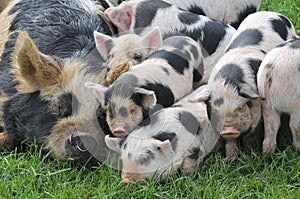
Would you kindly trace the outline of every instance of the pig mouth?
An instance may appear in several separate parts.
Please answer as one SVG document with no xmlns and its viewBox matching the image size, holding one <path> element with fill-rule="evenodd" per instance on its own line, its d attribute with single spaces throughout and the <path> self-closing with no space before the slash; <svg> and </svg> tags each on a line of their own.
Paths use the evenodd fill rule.
<svg viewBox="0 0 300 199">
<path fill-rule="evenodd" d="M 222 132 L 221 130 L 220 135 L 225 139 L 234 139 L 239 137 L 240 133 L 241 132 L 236 129 L 232 127 L 223 127 Z"/>
<path fill-rule="evenodd" d="M 121 138 L 127 137 L 126 136 L 129 134 L 123 130 L 116 130 L 111 133 L 116 137 Z"/>
</svg>

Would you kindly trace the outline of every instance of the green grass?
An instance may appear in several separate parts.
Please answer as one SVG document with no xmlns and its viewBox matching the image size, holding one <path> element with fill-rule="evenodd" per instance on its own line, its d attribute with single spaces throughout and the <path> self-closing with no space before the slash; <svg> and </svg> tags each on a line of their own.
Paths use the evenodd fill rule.
<svg viewBox="0 0 300 199">
<path fill-rule="evenodd" d="M 69 162 L 62 162 L 45 158 L 34 146 L 27 153 L 7 152 L 0 154 L 0 174 L 1 178 L 0 189 L 0 198 L 255 198 L 300 198 L 300 156 L 291 146 L 282 151 L 276 153 L 272 159 L 264 159 L 258 154 L 253 153 L 248 155 L 242 154 L 237 162 L 233 164 L 219 154 L 216 154 L 211 157 L 191 176 L 182 176 L 184 175 L 173 176 L 165 182 L 161 183 L 152 181 L 146 184 L 141 184 L 125 186 L 120 183 L 120 172 L 113 170 L 112 168 L 100 165 L 92 168 L 87 168 L 83 166 L 73 165 Z M 300 30 L 300 0 L 290 0 L 286 1 L 280 0 L 263 0 L 261 10 L 266 10 L 275 11 L 283 14 L 290 18 L 298 31 Z"/>
</svg>

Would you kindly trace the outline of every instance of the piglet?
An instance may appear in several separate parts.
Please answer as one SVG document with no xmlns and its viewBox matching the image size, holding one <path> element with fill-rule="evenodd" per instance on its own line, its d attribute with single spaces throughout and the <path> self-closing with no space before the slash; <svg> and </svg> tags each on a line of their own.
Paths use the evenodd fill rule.
<svg viewBox="0 0 300 199">
<path fill-rule="evenodd" d="M 300 38 L 287 41 L 272 50 L 267 54 L 258 71 L 257 80 L 259 93 L 263 100 L 263 113 L 265 132 L 263 144 L 263 154 L 270 154 L 275 152 L 276 146 L 276 139 L 279 127 L 280 127 L 280 118 L 281 114 L 286 113 L 290 116 L 289 126 L 293 137 L 293 144 L 297 151 L 300 151 L 300 103 L 299 99 L 300 93 L 300 88 L 299 84 L 300 80 Z"/>
<path fill-rule="evenodd" d="M 189 95 L 179 101 L 169 108 L 165 108 L 153 114 L 148 120 L 144 121 L 143 125 L 133 131 L 125 138 L 116 138 L 105 136 L 105 142 L 109 148 L 119 153 L 123 164 L 122 177 L 124 183 L 134 183 L 138 181 L 145 181 L 151 178 L 160 178 L 164 179 L 171 172 L 177 169 L 181 169 L 184 173 L 191 174 L 194 170 L 213 149 L 217 143 L 219 135 L 212 127 L 208 118 L 205 100 L 207 100 L 209 93 L 205 86 L 202 86 Z"/>
<path fill-rule="evenodd" d="M 226 155 L 233 161 L 237 159 L 238 140 L 240 136 L 248 134 L 254 134 L 261 118 L 261 103 L 256 84 L 256 75 L 260 65 L 265 56 L 265 52 L 267 52 L 281 43 L 288 39 L 295 37 L 295 30 L 293 26 L 287 18 L 280 14 L 272 12 L 258 12 L 248 16 L 242 23 L 228 46 L 225 54 L 216 65 L 208 81 L 208 85 L 211 95 L 211 100 L 212 114 L 217 116 L 221 120 L 217 121 L 220 134 L 225 140 Z"/>
</svg>

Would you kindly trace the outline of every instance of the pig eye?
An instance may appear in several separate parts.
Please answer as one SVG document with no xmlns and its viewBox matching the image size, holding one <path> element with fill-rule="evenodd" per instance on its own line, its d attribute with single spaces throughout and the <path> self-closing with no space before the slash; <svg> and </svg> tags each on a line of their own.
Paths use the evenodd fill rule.
<svg viewBox="0 0 300 199">
<path fill-rule="evenodd" d="M 237 111 L 240 112 L 245 112 L 247 107 L 245 103 L 244 105 L 243 105 L 239 107 L 238 107 Z"/>
<path fill-rule="evenodd" d="M 161 147 L 158 146 L 157 149 L 159 152 L 161 149 Z"/>
<path fill-rule="evenodd" d="M 141 62 L 142 60 L 142 55 L 137 53 L 134 53 L 132 59 L 133 59 L 138 62 Z"/>
<path fill-rule="evenodd" d="M 131 115 L 133 115 L 137 113 L 137 107 L 132 107 L 134 108 L 131 108 L 129 112 L 130 112 Z"/>
</svg>

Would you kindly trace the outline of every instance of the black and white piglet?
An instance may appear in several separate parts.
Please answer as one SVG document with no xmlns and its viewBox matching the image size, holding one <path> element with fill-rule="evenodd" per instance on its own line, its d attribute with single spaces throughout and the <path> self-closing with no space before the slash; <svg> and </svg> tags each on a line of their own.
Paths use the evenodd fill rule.
<svg viewBox="0 0 300 199">
<path fill-rule="evenodd" d="M 186 35 L 192 38 L 196 41 L 199 42 L 202 48 L 204 57 L 204 73 L 203 82 L 207 82 L 209 76 L 213 67 L 223 54 L 224 54 L 225 48 L 236 30 L 231 26 L 219 21 L 207 17 L 182 10 L 175 6 L 160 0 L 140 0 L 138 1 L 130 1 L 122 2 L 119 6 L 110 8 L 105 11 L 106 15 L 110 18 L 113 24 L 118 27 L 119 32 L 134 32 L 138 34 L 142 34 L 149 31 L 149 28 L 157 27 L 159 28 L 163 38 L 176 34 Z"/>
<path fill-rule="evenodd" d="M 112 133 L 118 137 L 124 137 L 135 128 L 145 119 L 149 116 L 150 109 L 157 105 L 164 107 L 170 106 L 193 90 L 193 82 L 201 82 L 201 75 L 203 68 L 201 49 L 198 43 L 188 37 L 182 36 L 174 36 L 164 40 L 163 46 L 155 52 L 150 55 L 145 61 L 140 64 L 132 66 L 130 71 L 123 74 L 111 85 L 108 88 L 98 84 L 87 83 L 87 87 L 94 88 L 102 105 L 107 106 L 107 122 Z"/>
<path fill-rule="evenodd" d="M 237 158 L 238 138 L 247 133 L 254 133 L 261 117 L 261 104 L 260 97 L 257 90 L 256 79 L 257 72 L 262 61 L 265 56 L 265 52 L 269 51 L 286 40 L 296 36 L 294 27 L 286 17 L 280 14 L 272 12 L 258 12 L 248 16 L 241 24 L 228 47 L 226 53 L 219 61 L 216 65 L 208 81 L 208 85 L 211 95 L 211 100 L 212 114 L 217 116 L 213 118 L 219 118 L 219 121 L 217 121 L 220 134 L 225 140 L 226 155 L 233 161 Z"/>
<path fill-rule="evenodd" d="M 122 180 L 126 183 L 134 183 L 138 181 L 144 181 L 151 178 L 164 178 L 173 170 L 180 169 L 185 173 L 191 173 L 215 147 L 219 138 L 219 133 L 214 131 L 208 118 L 205 100 L 209 97 L 209 92 L 206 86 L 202 86 L 170 107 L 162 109 L 150 116 L 149 121 L 143 121 L 147 124 L 136 129 L 125 138 L 115 138 L 106 136 L 105 141 L 109 148 L 120 154 L 123 166 L 122 171 Z"/>
</svg>

